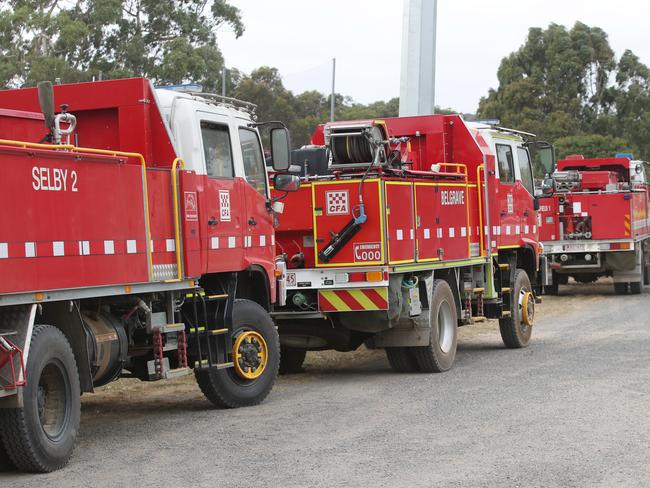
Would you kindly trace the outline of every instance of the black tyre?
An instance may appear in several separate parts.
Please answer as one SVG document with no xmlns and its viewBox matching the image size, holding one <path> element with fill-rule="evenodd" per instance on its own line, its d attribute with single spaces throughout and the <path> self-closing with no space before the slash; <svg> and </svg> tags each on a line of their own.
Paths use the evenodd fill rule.
<svg viewBox="0 0 650 488">
<path fill-rule="evenodd" d="M 526 272 L 522 269 L 516 269 L 514 279 L 514 284 L 511 288 L 509 295 L 504 296 L 504 300 L 509 298 L 510 302 L 510 315 L 499 319 L 500 333 L 505 346 L 509 348 L 522 348 L 528 346 L 532 332 L 532 322 L 534 318 L 534 310 L 535 302 L 529 278 Z"/>
<path fill-rule="evenodd" d="M 458 323 L 456 306 L 451 288 L 445 280 L 435 280 L 433 284 L 430 305 L 429 318 L 431 326 L 429 346 L 418 346 L 412 348 L 414 356 L 421 371 L 427 373 L 448 371 L 452 366 L 455 358 L 457 347 Z"/>
<path fill-rule="evenodd" d="M 235 367 L 224 369 L 197 370 L 195 375 L 198 385 L 203 393 L 215 406 L 223 408 L 235 408 L 255 405 L 261 403 L 271 391 L 278 374 L 280 362 L 280 349 L 278 332 L 268 313 L 258 304 L 251 300 L 235 300 L 233 312 L 233 360 Z"/>
<path fill-rule="evenodd" d="M 556 282 L 559 284 L 565 285 L 568 284 L 569 276 L 570 275 L 562 274 L 556 274 L 556 278 L 557 278 Z"/>
<path fill-rule="evenodd" d="M 302 371 L 302 366 L 306 357 L 307 352 L 305 349 L 293 348 L 285 346 L 281 346 L 280 353 L 280 363 L 279 374 L 287 374 L 298 373 Z"/>
<path fill-rule="evenodd" d="M 631 282 L 629 283 L 630 289 L 630 294 L 637 295 L 637 294 L 641 294 L 642 290 L 642 283 L 640 282 Z"/>
<path fill-rule="evenodd" d="M 419 366 L 414 354 L 413 348 L 407 347 L 387 347 L 385 350 L 388 361 L 394 372 L 401 373 L 407 373 L 416 372 L 420 370 Z"/>
<path fill-rule="evenodd" d="M 11 471 L 14 467 L 4 447 L 4 445 L 1 439 L 2 435 L 0 431 L 0 472 Z"/>
<path fill-rule="evenodd" d="M 61 468 L 67 464 L 73 452 L 79 427 L 80 415 L 80 391 L 78 371 L 73 352 L 64 334 L 54 326 L 40 325 L 34 328 L 26 369 L 27 385 L 22 389 L 24 408 L 0 410 L 0 429 L 6 450 L 12 462 L 19 470 L 33 472 L 50 472 Z"/>
<path fill-rule="evenodd" d="M 616 295 L 624 295 L 628 293 L 628 283 L 620 283 L 615 282 L 614 285 L 614 290 Z"/>
</svg>

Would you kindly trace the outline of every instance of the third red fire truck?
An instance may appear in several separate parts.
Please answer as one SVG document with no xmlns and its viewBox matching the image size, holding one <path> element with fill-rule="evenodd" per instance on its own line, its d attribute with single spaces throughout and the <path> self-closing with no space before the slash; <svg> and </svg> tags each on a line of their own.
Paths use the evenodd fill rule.
<svg viewBox="0 0 650 488">
<path fill-rule="evenodd" d="M 615 157 L 586 159 L 580 155 L 574 155 L 558 162 L 555 171 L 550 168 L 544 186 L 544 196 L 540 201 L 540 238 L 543 242 L 547 266 L 545 289 L 547 293 L 558 294 L 559 284 L 566 284 L 570 276 L 580 283 L 590 283 L 602 276 L 612 276 L 616 294 L 641 293 L 643 283 L 650 284 L 650 243 L 649 190 L 645 170 L 645 163 L 633 159 L 632 154 L 620 154 Z"/>
<path fill-rule="evenodd" d="M 486 318 L 498 318 L 502 339 L 508 348 L 526 347 L 531 337 L 536 293 L 540 289 L 538 226 L 529 145 L 533 135 L 491 126 L 467 123 L 458 115 L 436 115 L 329 123 L 317 129 L 311 145 L 296 152 L 293 162 L 302 168 L 304 182 L 299 192 L 288 195 L 277 236 L 278 250 L 287 263 L 286 302 L 273 310 L 281 335 L 283 370 L 299 369 L 308 350 L 333 349 L 350 352 L 364 343 L 369 347 L 385 349 L 392 368 L 398 371 L 444 371 L 451 367 L 456 354 L 457 326 Z"/>
</svg>

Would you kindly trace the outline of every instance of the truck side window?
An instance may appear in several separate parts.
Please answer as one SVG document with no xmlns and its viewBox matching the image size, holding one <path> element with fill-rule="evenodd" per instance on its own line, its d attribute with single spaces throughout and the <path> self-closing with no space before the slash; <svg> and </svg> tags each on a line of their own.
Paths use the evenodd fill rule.
<svg viewBox="0 0 650 488">
<path fill-rule="evenodd" d="M 266 198 L 266 183 L 265 162 L 257 133 L 249 129 L 239 128 L 239 134 L 244 166 L 245 176 L 248 183 Z"/>
<path fill-rule="evenodd" d="M 532 195 L 534 195 L 534 184 L 532 171 L 531 166 L 530 158 L 527 149 L 520 147 L 517 148 L 518 159 L 518 163 L 520 171 L 522 184 L 528 191 Z"/>
<path fill-rule="evenodd" d="M 500 181 L 504 183 L 514 183 L 514 163 L 512 149 L 510 145 L 496 144 L 498 167 Z"/>
<path fill-rule="evenodd" d="M 234 174 L 233 169 L 233 163 L 229 130 L 227 126 L 205 121 L 201 121 L 201 128 L 206 168 L 207 173 L 209 177 L 218 178 L 233 178 Z"/>
</svg>

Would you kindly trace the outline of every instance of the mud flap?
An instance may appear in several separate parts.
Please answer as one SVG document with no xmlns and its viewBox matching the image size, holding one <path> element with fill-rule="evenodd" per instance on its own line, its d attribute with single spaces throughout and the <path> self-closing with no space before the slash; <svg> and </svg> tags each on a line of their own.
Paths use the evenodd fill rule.
<svg viewBox="0 0 650 488">
<path fill-rule="evenodd" d="M 12 332 L 10 337 L 12 342 L 23 351 L 23 360 L 25 364 L 27 363 L 37 305 L 21 305 L 4 307 L 0 308 L 0 332 Z M 16 390 L 8 390 L 0 389 L 0 408 L 20 408 L 22 403 L 22 396 L 19 388 Z M 4 370 L 10 366 L 5 365 L 0 371 L 0 377 L 8 373 Z M 24 381 L 23 373 L 21 370 L 18 376 L 18 381 Z"/>
</svg>

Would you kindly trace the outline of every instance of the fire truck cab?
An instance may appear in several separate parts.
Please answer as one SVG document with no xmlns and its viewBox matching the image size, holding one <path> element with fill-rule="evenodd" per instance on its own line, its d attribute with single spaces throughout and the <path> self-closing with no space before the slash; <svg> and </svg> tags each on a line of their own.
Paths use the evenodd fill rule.
<svg viewBox="0 0 650 488">
<path fill-rule="evenodd" d="M 269 394 L 279 368 L 279 337 L 269 313 L 277 297 L 278 283 L 274 247 L 274 224 L 278 206 L 271 200 L 261 137 L 250 104 L 213 95 L 154 88 L 148 81 L 140 78 L 27 89 L 0 91 L 0 321 L 0 458 L 25 471 L 46 472 L 60 468 L 70 460 L 79 427 L 80 395 L 119 378 L 124 371 L 146 382 L 193 374 L 206 397 L 217 406 L 230 408 L 258 404 Z M 289 168 L 289 133 L 281 126 L 270 128 L 271 150 L 276 171 Z M 298 178 L 279 173 L 274 185 L 288 191 L 297 186 Z"/>
<path fill-rule="evenodd" d="M 285 210 L 278 229 L 278 250 L 287 264 L 287 303 L 279 303 L 273 313 L 280 330 L 282 349 L 282 371 L 299 370 L 307 350 L 334 349 L 350 352 L 365 343 L 368 347 L 385 349 L 391 366 L 397 371 L 443 372 L 451 367 L 455 357 L 458 326 L 489 318 L 499 318 L 503 342 L 509 347 L 526 347 L 531 337 L 536 293 L 540 291 L 538 225 L 528 141 L 533 135 L 512 130 L 465 122 L 460 116 L 436 115 L 375 120 L 333 122 L 319 128 L 312 138 L 312 145 L 296 152 L 293 164 L 305 168 L 301 190 L 285 198 Z"/>
</svg>

